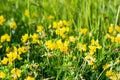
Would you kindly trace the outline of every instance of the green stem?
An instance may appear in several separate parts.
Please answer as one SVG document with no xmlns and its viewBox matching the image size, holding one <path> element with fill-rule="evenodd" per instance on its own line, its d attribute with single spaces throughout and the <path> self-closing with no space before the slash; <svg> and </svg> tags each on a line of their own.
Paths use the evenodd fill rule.
<svg viewBox="0 0 120 80">
<path fill-rule="evenodd" d="M 117 14 L 116 18 L 115 27 L 117 24 L 120 11 L 120 7 L 119 5 Z"/>
</svg>

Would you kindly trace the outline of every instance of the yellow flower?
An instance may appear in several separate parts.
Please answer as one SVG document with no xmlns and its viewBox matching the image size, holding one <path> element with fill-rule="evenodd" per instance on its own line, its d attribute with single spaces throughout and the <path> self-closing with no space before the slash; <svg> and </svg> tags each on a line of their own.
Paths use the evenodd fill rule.
<svg viewBox="0 0 120 80">
<path fill-rule="evenodd" d="M 18 55 L 17 52 L 13 52 L 12 55 L 12 59 L 15 60 L 16 59 Z"/>
<path fill-rule="evenodd" d="M 106 72 L 106 76 L 110 78 L 110 80 L 118 80 L 118 77 L 116 73 L 111 70 L 109 70 Z"/>
<path fill-rule="evenodd" d="M 61 40 L 60 38 L 59 40 L 57 40 L 56 44 L 57 42 L 57 46 L 60 50 L 60 52 L 64 52 L 67 51 L 68 47 L 67 49 L 67 43 L 65 43 L 66 45 L 65 47 L 64 44 Z"/>
<path fill-rule="evenodd" d="M 2 61 L 0 62 L 3 64 L 7 64 L 8 60 L 9 59 L 4 57 Z"/>
<path fill-rule="evenodd" d="M 17 27 L 17 25 L 15 21 L 11 21 L 9 25 L 11 26 L 9 27 L 15 30 Z"/>
<path fill-rule="evenodd" d="M 35 80 L 33 77 L 29 76 L 28 77 L 23 80 Z"/>
<path fill-rule="evenodd" d="M 95 53 L 96 51 L 96 46 L 95 46 L 89 45 L 91 46 L 88 46 L 90 50 L 90 52 Z"/>
<path fill-rule="evenodd" d="M 17 69 L 16 72 L 17 76 L 20 77 L 21 75 L 21 70 Z"/>
<path fill-rule="evenodd" d="M 116 31 L 119 32 L 120 32 L 120 26 L 117 25 L 116 27 Z"/>
<path fill-rule="evenodd" d="M 24 52 L 24 47 L 19 47 L 18 49 L 18 53 L 21 54 Z"/>
<path fill-rule="evenodd" d="M 87 49 L 86 44 L 78 43 L 77 46 L 80 52 L 81 51 L 86 51 Z"/>
<path fill-rule="evenodd" d="M 5 23 L 5 19 L 1 14 L 0 19 L 0 25 L 3 25 L 4 21 Z"/>
<path fill-rule="evenodd" d="M 11 52 L 7 54 L 8 59 L 9 63 L 13 63 L 11 62 L 15 60 L 16 59 L 17 59 L 18 54 L 16 53 L 18 52 Z"/>
<path fill-rule="evenodd" d="M 4 46 L 0 45 L 0 49 L 1 48 Z"/>
<path fill-rule="evenodd" d="M 89 65 L 93 65 L 96 60 L 94 57 L 88 54 L 85 58 L 87 60 L 88 64 Z"/>
<path fill-rule="evenodd" d="M 73 56 L 73 60 L 76 60 L 78 58 L 75 56 Z"/>
<path fill-rule="evenodd" d="M 112 43 L 116 41 L 115 40 L 114 36 L 111 36 L 111 35 L 107 33 L 105 37 L 108 39 L 110 39 Z"/>
<path fill-rule="evenodd" d="M 7 46 L 6 51 L 6 53 L 9 53 L 10 52 L 10 48 L 11 47 Z"/>
<path fill-rule="evenodd" d="M 94 63 L 94 62 L 90 60 L 91 61 L 88 61 L 89 66 L 90 65 L 93 65 Z"/>
<path fill-rule="evenodd" d="M 1 42 L 8 41 L 6 42 L 10 42 L 10 36 L 7 34 L 5 34 L 1 36 Z"/>
<path fill-rule="evenodd" d="M 55 17 L 51 15 L 47 17 L 49 18 L 47 19 L 53 19 Z"/>
<path fill-rule="evenodd" d="M 101 44 L 99 44 L 97 39 L 96 42 L 93 38 L 91 41 L 91 45 L 93 45 L 97 47 L 95 48 L 101 49 L 103 47 L 99 45 Z"/>
<path fill-rule="evenodd" d="M 81 27 L 80 31 L 82 34 L 86 34 L 88 30 L 86 29 L 88 28 L 84 28 L 82 29 Z"/>
<path fill-rule="evenodd" d="M 17 59 L 20 60 L 22 60 L 22 56 L 21 58 L 20 55 L 17 55 Z"/>
<path fill-rule="evenodd" d="M 108 77 L 112 75 L 114 73 L 112 72 L 114 71 L 110 70 L 106 72 L 106 76 Z"/>
<path fill-rule="evenodd" d="M 25 10 L 25 15 L 28 19 L 30 17 L 29 12 L 28 10 Z"/>
<path fill-rule="evenodd" d="M 58 49 L 59 48 L 62 46 L 63 46 L 63 44 L 61 40 L 62 39 L 60 39 L 56 41 Z"/>
<path fill-rule="evenodd" d="M 28 52 L 30 48 L 30 46 L 24 46 L 23 45 L 24 49 L 23 53 Z"/>
<path fill-rule="evenodd" d="M 68 47 L 69 46 L 69 42 L 67 41 L 65 41 L 64 44 L 65 47 Z"/>
<path fill-rule="evenodd" d="M 45 42 L 45 45 L 47 45 L 48 49 L 52 50 L 56 48 L 56 44 L 54 43 L 50 40 L 49 40 Z"/>
<path fill-rule="evenodd" d="M 63 24 L 66 26 L 68 26 L 69 25 L 67 21 L 65 20 L 63 20 Z"/>
<path fill-rule="evenodd" d="M 13 74 L 15 73 L 15 69 L 14 67 L 11 71 L 12 75 Z"/>
<path fill-rule="evenodd" d="M 63 23 L 61 19 L 58 23 L 58 28 L 62 27 L 63 25 Z"/>
<path fill-rule="evenodd" d="M 19 47 L 18 50 L 19 55 L 28 51 L 29 47 L 30 46 L 21 46 L 23 47 Z"/>
<path fill-rule="evenodd" d="M 57 28 L 55 32 L 57 32 L 55 33 L 59 35 L 63 38 L 65 38 L 66 37 L 65 32 L 66 34 L 69 30 L 69 27 L 63 27 L 61 28 Z"/>
<path fill-rule="evenodd" d="M 67 54 L 69 43 L 68 41 L 62 42 L 61 39 L 57 41 L 57 45 L 60 50 L 60 52 L 65 52 Z"/>
<path fill-rule="evenodd" d="M 41 32 L 43 30 L 43 26 L 37 26 L 37 28 L 36 32 Z"/>
<path fill-rule="evenodd" d="M 111 80 L 119 80 L 117 75 L 115 74 L 109 77 L 110 79 Z"/>
<path fill-rule="evenodd" d="M 0 72 L 0 78 L 4 79 L 5 77 L 5 73 L 4 72 Z"/>
<path fill-rule="evenodd" d="M 75 43 L 76 40 L 74 36 L 70 36 L 69 38 L 71 42 Z"/>
<path fill-rule="evenodd" d="M 111 42 L 115 42 L 115 38 L 112 36 L 110 37 L 111 41 Z"/>
<path fill-rule="evenodd" d="M 91 45 L 95 45 L 99 43 L 93 39 L 91 41 Z"/>
<path fill-rule="evenodd" d="M 119 33 L 115 39 L 115 42 L 120 43 L 120 35 Z"/>
<path fill-rule="evenodd" d="M 32 35 L 29 36 L 32 38 L 32 43 L 34 44 L 38 43 L 39 39 L 38 41 L 39 37 L 39 35 L 35 33 Z"/>
<path fill-rule="evenodd" d="M 109 28 L 109 33 L 111 33 L 111 35 L 114 31 L 113 24 L 111 24 Z"/>
<path fill-rule="evenodd" d="M 17 79 L 17 78 L 21 77 L 21 70 L 19 69 L 13 68 L 11 71 L 13 79 Z"/>
<path fill-rule="evenodd" d="M 64 27 L 68 27 L 69 25 L 67 21 L 65 20 L 62 21 L 61 19 L 59 22 L 53 22 L 53 28 L 57 28 L 56 29 Z"/>
<path fill-rule="evenodd" d="M 86 44 L 83 44 L 82 46 L 82 50 L 85 51 L 87 50 Z"/>
<path fill-rule="evenodd" d="M 24 34 L 26 35 L 23 35 L 21 40 L 22 40 L 23 43 L 26 43 L 28 39 L 28 34 Z"/>
<path fill-rule="evenodd" d="M 53 28 L 58 28 L 58 26 L 57 22 L 53 22 Z"/>
<path fill-rule="evenodd" d="M 68 32 L 69 31 L 69 27 L 65 27 L 65 31 Z"/>
<path fill-rule="evenodd" d="M 104 70 L 110 67 L 112 65 L 108 64 L 105 64 L 107 65 L 103 65 L 102 67 Z"/>
<path fill-rule="evenodd" d="M 17 47 L 15 46 L 13 46 L 13 51 L 16 52 L 17 52 Z"/>
</svg>

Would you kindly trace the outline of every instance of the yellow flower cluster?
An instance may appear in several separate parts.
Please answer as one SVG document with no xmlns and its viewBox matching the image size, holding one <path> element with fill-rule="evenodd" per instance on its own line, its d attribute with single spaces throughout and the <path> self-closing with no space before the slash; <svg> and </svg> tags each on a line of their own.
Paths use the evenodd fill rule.
<svg viewBox="0 0 120 80">
<path fill-rule="evenodd" d="M 102 47 L 98 42 L 98 40 L 95 41 L 93 38 L 91 41 L 91 45 L 88 46 L 89 48 L 90 49 L 88 54 L 85 58 L 87 61 L 89 65 L 93 65 L 95 61 L 96 60 L 93 56 L 96 51 L 96 49 L 101 49 Z"/>
<path fill-rule="evenodd" d="M 70 36 L 69 38 L 70 42 L 71 42 L 75 43 L 76 39 L 74 36 Z"/>
<path fill-rule="evenodd" d="M 93 56 L 89 54 L 85 57 L 86 61 L 87 59 L 88 65 L 93 65 L 96 60 L 97 59 L 93 57 Z"/>
<path fill-rule="evenodd" d="M 4 79 L 6 75 L 5 74 L 4 72 L 0 72 L 0 78 Z"/>
<path fill-rule="evenodd" d="M 43 28 L 43 26 L 37 26 L 37 28 L 36 32 L 42 32 Z"/>
<path fill-rule="evenodd" d="M 28 51 L 30 47 L 28 46 L 22 46 L 17 49 L 18 54 L 22 55 L 20 54 L 27 52 L 28 52 Z"/>
<path fill-rule="evenodd" d="M 107 33 L 106 36 L 106 38 L 111 40 L 111 42 L 114 42 L 115 40 L 114 36 L 111 35 Z"/>
<path fill-rule="evenodd" d="M 120 63 L 119 57 L 118 59 L 117 57 L 114 63 L 112 62 L 111 61 L 108 65 L 108 63 L 102 66 L 103 68 L 103 70 L 108 69 L 108 68 Z"/>
<path fill-rule="evenodd" d="M 51 41 L 53 40 L 49 40 L 45 42 L 45 44 L 48 48 L 48 49 L 52 50 L 56 48 L 56 44 L 53 42 Z"/>
<path fill-rule="evenodd" d="M 28 34 L 24 34 L 22 37 L 21 41 L 23 42 L 21 43 L 26 43 L 28 39 Z"/>
<path fill-rule="evenodd" d="M 9 24 L 10 28 L 16 30 L 17 26 L 16 22 L 15 21 L 11 21 Z"/>
<path fill-rule="evenodd" d="M 113 26 L 115 25 L 111 24 L 109 28 L 109 31 L 107 31 L 111 34 L 115 33 L 114 32 L 114 30 Z"/>
<path fill-rule="evenodd" d="M 53 19 L 55 17 L 51 15 L 50 16 L 49 14 L 48 19 Z"/>
<path fill-rule="evenodd" d="M 30 35 L 31 40 L 32 38 L 31 43 L 34 44 L 39 43 L 39 35 L 35 33 L 32 35 Z"/>
<path fill-rule="evenodd" d="M 69 23 L 65 20 L 62 21 L 61 19 L 59 22 L 53 22 L 53 28 L 57 28 L 56 29 L 66 26 L 69 26 Z"/>
<path fill-rule="evenodd" d="M 1 42 L 8 41 L 6 42 L 10 42 L 10 36 L 7 34 L 5 34 L 1 36 Z"/>
<path fill-rule="evenodd" d="M 28 77 L 23 80 L 35 80 L 33 77 L 29 76 Z"/>
<path fill-rule="evenodd" d="M 59 35 L 63 38 L 65 38 L 67 33 L 68 31 L 69 33 L 69 26 L 68 28 L 69 24 L 67 21 L 63 20 L 64 21 L 60 20 L 59 22 L 53 22 L 53 27 L 51 27 L 55 29 L 55 33 L 58 35 Z"/>
<path fill-rule="evenodd" d="M 87 28 L 81 28 L 80 31 L 81 34 L 86 34 L 88 32 Z"/>
<path fill-rule="evenodd" d="M 21 72 L 23 72 L 19 69 L 13 68 L 11 71 L 11 75 L 12 73 L 11 77 L 15 80 L 16 80 L 16 79 L 21 77 Z"/>
<path fill-rule="evenodd" d="M 120 26 L 117 25 L 116 27 L 116 31 L 120 33 Z"/>
<path fill-rule="evenodd" d="M 114 29 L 114 25 L 113 24 L 109 27 L 109 31 L 107 32 L 110 32 L 106 34 L 106 38 L 111 40 L 112 44 L 113 42 L 120 43 L 120 28 L 117 24 L 115 27 L 115 31 Z M 116 35 L 118 36 L 115 36 Z"/>
<path fill-rule="evenodd" d="M 65 33 L 69 32 L 69 27 L 64 27 L 56 29 L 56 34 L 62 36 L 60 37 L 64 38 L 66 37 Z"/>
<path fill-rule="evenodd" d="M 3 64 L 7 64 L 8 60 L 8 58 L 4 57 L 2 61 L 1 59 L 1 63 Z"/>
<path fill-rule="evenodd" d="M 1 63 L 5 65 L 6 64 L 9 62 L 11 65 L 13 61 L 17 59 L 20 60 L 22 60 L 22 57 L 20 57 L 21 54 L 27 52 L 27 47 L 21 46 L 23 47 L 19 47 L 18 49 L 15 47 L 14 46 L 14 50 L 10 52 L 9 51 L 6 55 L 8 56 L 6 57 L 4 57 L 2 61 L 1 59 Z"/>
<path fill-rule="evenodd" d="M 2 48 L 3 47 L 0 43 L 0 48 Z"/>
<path fill-rule="evenodd" d="M 116 43 L 120 43 L 120 34 L 117 34 L 116 39 L 115 37 L 115 41 Z"/>
<path fill-rule="evenodd" d="M 61 39 L 59 41 L 58 39 L 56 43 L 58 48 L 58 50 L 59 48 L 61 52 L 66 52 L 64 53 L 68 54 L 68 50 L 69 42 L 67 41 L 62 42 Z"/>
<path fill-rule="evenodd" d="M 75 56 L 73 56 L 72 59 L 75 60 L 78 58 Z"/>
<path fill-rule="evenodd" d="M 29 12 L 26 8 L 24 15 L 25 13 L 25 15 L 28 19 L 30 16 Z"/>
<path fill-rule="evenodd" d="M 112 66 L 111 64 L 106 64 L 102 66 L 103 70 L 104 70 Z"/>
<path fill-rule="evenodd" d="M 15 59 L 19 58 L 19 56 L 18 58 L 19 54 L 18 56 L 16 52 L 9 52 L 11 53 L 7 54 L 7 58 L 5 58 L 1 61 L 3 65 L 4 64 L 7 64 L 8 61 L 11 65 L 12 63 Z M 20 58 L 20 59 L 21 59 L 22 58 Z"/>
<path fill-rule="evenodd" d="M 77 46 L 80 52 L 81 51 L 86 51 L 87 49 L 87 48 L 86 44 L 78 43 Z"/>
<path fill-rule="evenodd" d="M 27 33 L 23 35 L 21 39 L 22 43 L 27 43 L 27 42 L 30 38 L 31 43 L 34 44 L 38 43 L 39 44 L 40 43 L 39 36 L 37 33 L 30 34 L 30 35 L 29 37 Z"/>
<path fill-rule="evenodd" d="M 116 58 L 114 62 L 112 60 L 108 65 L 108 63 L 104 65 L 103 66 L 103 70 L 110 68 L 111 69 L 106 72 L 106 76 L 109 77 L 110 80 L 120 80 L 120 75 L 119 71 L 115 71 L 111 70 L 114 69 L 113 66 L 118 65 L 120 62 L 119 58 Z"/>
<path fill-rule="evenodd" d="M 52 42 L 51 40 L 46 41 L 45 43 L 48 48 L 48 49 L 52 50 L 56 48 L 57 48 L 62 52 L 63 52 L 67 53 L 68 51 L 69 42 L 67 41 L 62 42 L 61 39 L 57 40 L 56 42 Z"/>
<path fill-rule="evenodd" d="M 2 14 L 0 17 L 0 25 L 3 25 L 4 21 L 5 23 L 5 19 Z"/>
<path fill-rule="evenodd" d="M 96 51 L 96 49 L 101 49 L 102 47 L 98 42 L 98 40 L 95 41 L 93 38 L 91 41 L 91 45 L 88 46 L 90 50 L 90 54 L 93 55 Z"/>
<path fill-rule="evenodd" d="M 120 73 L 117 74 L 117 73 L 110 69 L 110 71 L 109 69 L 106 73 L 106 76 L 109 77 L 110 80 L 120 80 Z"/>
</svg>

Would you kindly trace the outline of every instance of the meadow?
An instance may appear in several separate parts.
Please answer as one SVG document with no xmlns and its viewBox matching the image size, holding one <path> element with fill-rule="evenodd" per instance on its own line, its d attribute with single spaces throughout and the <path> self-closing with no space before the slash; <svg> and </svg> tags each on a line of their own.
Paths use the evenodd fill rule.
<svg viewBox="0 0 120 80">
<path fill-rule="evenodd" d="M 0 0 L 0 80 L 120 80 L 120 0 Z"/>
</svg>

